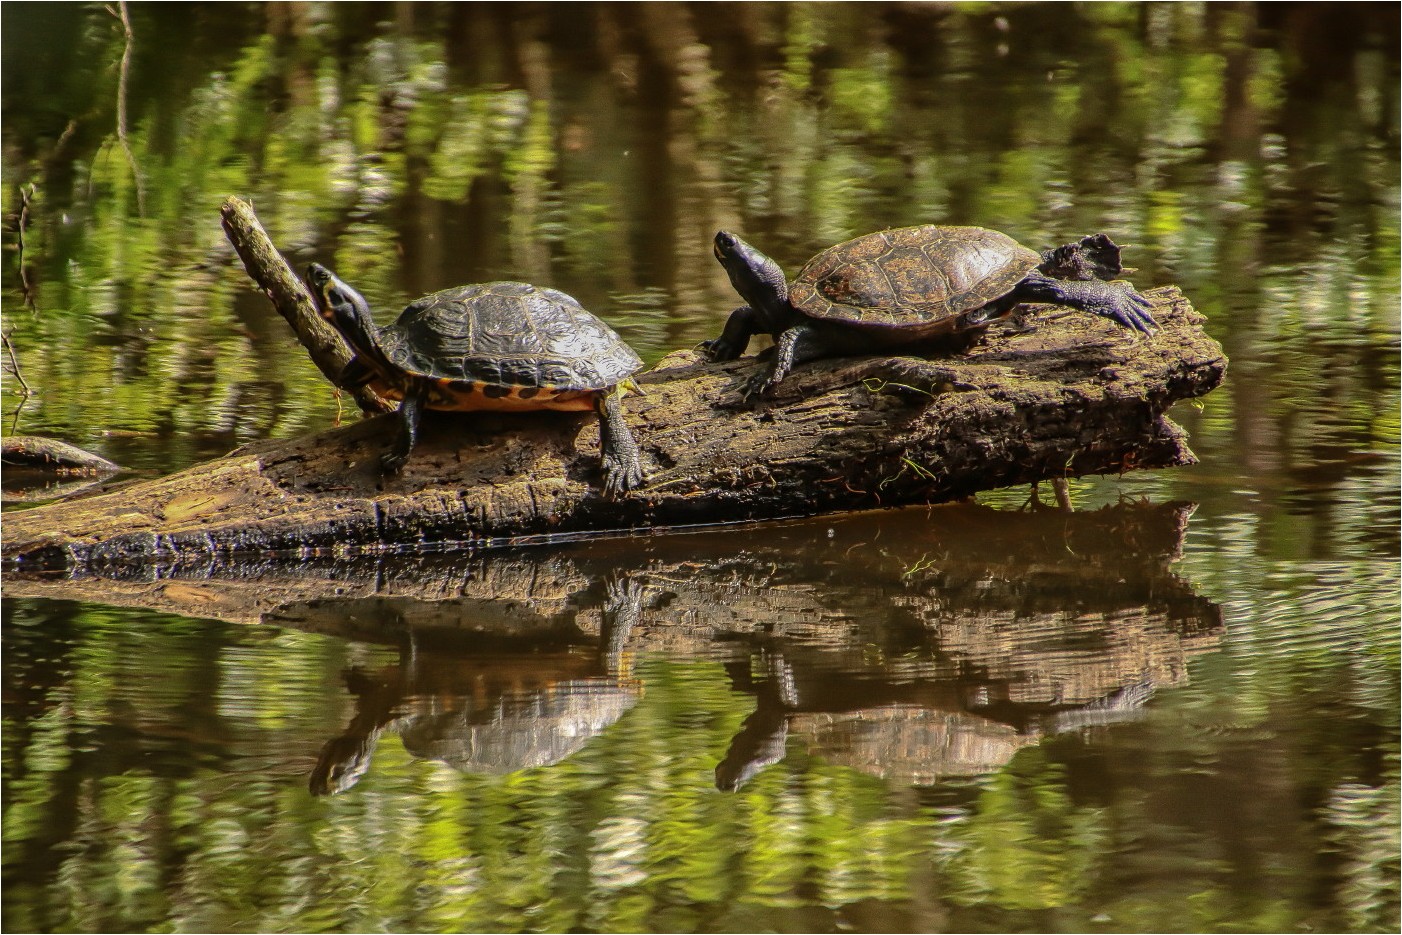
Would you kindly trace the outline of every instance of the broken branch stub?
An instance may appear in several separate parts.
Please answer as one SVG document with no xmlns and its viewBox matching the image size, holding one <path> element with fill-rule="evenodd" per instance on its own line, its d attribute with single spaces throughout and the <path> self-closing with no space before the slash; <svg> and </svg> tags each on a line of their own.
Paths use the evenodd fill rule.
<svg viewBox="0 0 1402 935">
<path fill-rule="evenodd" d="M 236 197 L 228 197 L 221 209 L 222 224 L 227 237 L 244 264 L 246 271 L 288 323 L 318 369 L 334 385 L 337 376 L 353 354 L 337 333 L 317 313 L 312 299 L 301 280 L 274 245 L 249 205 Z M 394 407 L 365 386 L 346 391 L 354 397 L 364 412 L 390 412 Z"/>
</svg>

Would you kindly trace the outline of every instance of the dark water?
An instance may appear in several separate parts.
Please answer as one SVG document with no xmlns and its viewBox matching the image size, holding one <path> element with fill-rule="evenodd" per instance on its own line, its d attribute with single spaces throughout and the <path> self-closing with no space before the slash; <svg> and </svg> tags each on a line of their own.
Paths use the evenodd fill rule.
<svg viewBox="0 0 1402 935">
<path fill-rule="evenodd" d="M 290 260 L 326 262 L 364 291 L 384 317 L 420 293 L 462 282 L 516 277 L 567 290 L 609 321 L 649 360 L 714 335 L 736 300 L 707 246 L 716 228 L 739 230 L 791 271 L 822 246 L 881 227 L 936 221 L 997 227 L 1038 248 L 1102 229 L 1124 242 L 1139 285 L 1180 284 L 1232 359 L 1225 386 L 1175 414 L 1203 463 L 1187 470 L 1073 482 L 1077 513 L 1022 508 L 1027 489 L 992 492 L 975 504 L 402 562 L 156 569 L 127 580 L 4 582 L 3 927 L 10 931 L 1293 931 L 1395 931 L 1399 925 L 1398 24 L 1395 4 L 1175 4 L 130 5 L 131 55 L 121 19 L 99 5 L 3 5 L 4 325 L 30 398 L 5 357 L 5 432 L 58 435 L 145 474 L 168 471 L 256 439 L 325 427 L 339 403 L 235 261 L 217 222 L 224 196 L 246 196 Z"/>
</svg>

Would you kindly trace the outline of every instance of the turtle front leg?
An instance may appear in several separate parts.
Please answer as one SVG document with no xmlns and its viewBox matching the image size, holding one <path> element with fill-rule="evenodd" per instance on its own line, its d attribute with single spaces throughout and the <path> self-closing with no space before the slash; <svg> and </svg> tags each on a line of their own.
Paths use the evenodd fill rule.
<svg viewBox="0 0 1402 935">
<path fill-rule="evenodd" d="M 647 481 L 638 447 L 623 415 L 621 399 L 626 387 L 621 385 L 598 396 L 596 407 L 600 417 L 601 462 L 605 481 L 604 486 L 605 495 L 611 499 L 622 493 L 641 486 Z"/>
<path fill-rule="evenodd" d="M 390 449 L 381 459 L 382 470 L 387 474 L 397 473 L 405 464 L 416 442 L 424 398 L 422 390 L 418 388 L 413 388 L 407 392 L 398 410 L 399 419 L 398 428 Z"/>
<path fill-rule="evenodd" d="M 712 360 L 718 362 L 734 360 L 744 354 L 753 335 L 762 330 L 757 314 L 751 306 L 746 305 L 736 308 L 730 315 L 722 333 L 718 338 L 703 342 L 697 347 Z"/>
</svg>

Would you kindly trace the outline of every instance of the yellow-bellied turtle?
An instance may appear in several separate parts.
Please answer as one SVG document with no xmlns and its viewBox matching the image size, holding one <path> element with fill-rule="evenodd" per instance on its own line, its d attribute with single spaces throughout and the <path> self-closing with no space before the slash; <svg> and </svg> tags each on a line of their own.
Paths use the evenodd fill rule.
<svg viewBox="0 0 1402 935">
<path fill-rule="evenodd" d="M 1099 281 L 1067 281 L 1051 278 L 1068 268 L 1067 253 L 1087 255 L 1081 269 L 1118 272 L 1119 249 L 1106 236 L 1096 235 L 1040 255 L 1004 234 L 983 228 L 930 225 L 880 231 L 829 248 L 812 257 L 789 286 L 779 265 L 727 230 L 717 233 L 713 251 L 746 304 L 733 311 L 721 335 L 701 346 L 714 361 L 734 360 L 744 353 L 752 334 L 773 334 L 777 345 L 770 369 L 751 383 L 750 392 L 764 392 L 779 384 L 796 364 L 824 357 L 874 352 L 895 346 L 940 341 L 958 346 L 961 335 L 971 343 L 992 321 L 1008 316 L 1020 302 L 1057 303 L 1106 317 L 1129 329 L 1147 334 L 1157 330 L 1146 299 L 1128 285 Z"/>
<path fill-rule="evenodd" d="M 415 443 L 422 408 L 455 411 L 597 411 L 600 417 L 601 459 L 608 496 L 640 486 L 645 480 L 639 452 L 621 411 L 620 398 L 628 391 L 640 392 L 630 378 L 643 364 L 637 355 L 614 331 L 563 292 L 516 282 L 496 282 L 455 287 L 425 296 L 408 305 L 393 325 L 377 330 L 366 299 L 323 266 L 312 263 L 305 278 L 321 315 L 340 333 L 355 354 L 336 380 L 344 389 L 367 384 L 387 399 L 400 400 L 400 430 L 381 464 L 387 473 L 401 469 Z"/>
</svg>

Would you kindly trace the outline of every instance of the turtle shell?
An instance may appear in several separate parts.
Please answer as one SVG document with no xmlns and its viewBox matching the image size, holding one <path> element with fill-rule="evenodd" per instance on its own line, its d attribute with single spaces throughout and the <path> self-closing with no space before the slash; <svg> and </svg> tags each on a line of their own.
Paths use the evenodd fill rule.
<svg viewBox="0 0 1402 935">
<path fill-rule="evenodd" d="M 816 255 L 802 268 L 790 288 L 790 300 L 795 309 L 813 318 L 886 328 L 926 327 L 981 307 L 1007 294 L 1043 261 L 1039 255 L 1001 232 L 974 227 L 928 225 L 880 231 L 833 246 Z"/>
<path fill-rule="evenodd" d="M 450 288 L 418 299 L 405 308 L 395 323 L 379 331 L 381 345 L 390 361 L 410 375 L 450 383 L 512 389 L 538 388 L 558 392 L 589 392 L 610 389 L 642 367 L 642 362 L 618 334 L 565 293 L 518 282 L 494 282 Z"/>
</svg>

